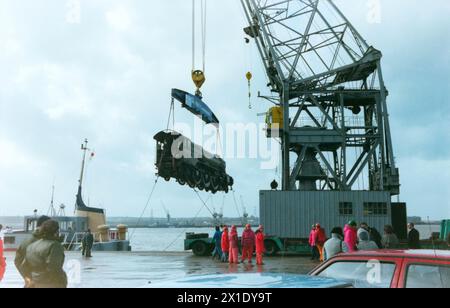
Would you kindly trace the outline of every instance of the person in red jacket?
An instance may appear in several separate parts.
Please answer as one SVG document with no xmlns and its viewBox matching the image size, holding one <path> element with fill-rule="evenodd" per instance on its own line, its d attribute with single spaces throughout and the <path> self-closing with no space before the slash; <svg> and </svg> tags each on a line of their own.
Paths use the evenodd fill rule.
<svg viewBox="0 0 450 308">
<path fill-rule="evenodd" d="M 264 239 L 265 239 L 264 231 L 264 227 L 261 225 L 257 231 L 255 232 L 256 240 L 256 259 L 257 265 L 264 265 L 263 260 L 263 254 L 264 254 L 266 250 L 265 249 Z"/>
<path fill-rule="evenodd" d="M 231 231 L 229 235 L 229 263 L 232 264 L 238 264 L 239 262 L 238 258 L 239 254 L 238 240 L 237 227 L 233 225 L 231 229 Z"/>
<path fill-rule="evenodd" d="M 6 264 L 3 252 L 4 248 L 3 247 L 3 241 L 0 237 L 0 283 L 3 279 L 6 268 Z"/>
<path fill-rule="evenodd" d="M 324 245 L 326 241 L 327 240 L 325 231 L 321 226 L 319 223 L 317 225 L 316 223 L 315 242 L 316 246 L 320 256 L 320 261 L 323 262 L 324 260 Z"/>
<path fill-rule="evenodd" d="M 253 254 L 255 246 L 256 239 L 255 234 L 251 228 L 251 224 L 247 224 L 243 232 L 242 237 L 242 262 L 243 264 L 247 258 L 249 264 L 253 263 L 252 262 Z"/>
<path fill-rule="evenodd" d="M 223 228 L 221 244 L 222 252 L 222 262 L 227 262 L 229 259 L 230 243 L 229 239 L 229 235 L 228 226 L 224 226 Z"/>
<path fill-rule="evenodd" d="M 315 236 L 316 238 L 316 225 L 313 225 L 310 233 L 309 240 L 309 244 L 311 248 L 311 260 L 316 261 L 320 259 L 320 256 L 318 250 L 317 251 L 316 241 Z"/>
</svg>

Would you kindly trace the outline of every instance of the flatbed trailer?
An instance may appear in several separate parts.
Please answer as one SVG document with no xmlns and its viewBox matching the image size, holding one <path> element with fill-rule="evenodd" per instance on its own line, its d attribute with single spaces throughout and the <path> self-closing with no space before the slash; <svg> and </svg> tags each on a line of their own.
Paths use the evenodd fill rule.
<svg viewBox="0 0 450 308">
<path fill-rule="evenodd" d="M 283 239 L 278 237 L 272 236 L 267 236 L 265 240 L 266 255 L 270 256 L 274 256 L 280 253 L 293 253 L 305 255 L 309 254 L 311 250 L 308 243 L 308 240 L 304 239 Z M 199 256 L 210 256 L 214 249 L 215 245 L 213 239 L 207 234 L 199 234 L 187 233 L 186 238 L 184 243 L 184 247 L 185 251 L 192 251 L 194 255 Z M 240 245 L 240 237 L 239 239 L 239 247 Z"/>
</svg>

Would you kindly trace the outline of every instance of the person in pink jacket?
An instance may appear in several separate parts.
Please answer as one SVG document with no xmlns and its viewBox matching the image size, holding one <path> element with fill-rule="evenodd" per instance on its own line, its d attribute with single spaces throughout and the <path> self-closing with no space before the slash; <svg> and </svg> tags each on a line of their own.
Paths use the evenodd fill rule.
<svg viewBox="0 0 450 308">
<path fill-rule="evenodd" d="M 311 248 L 311 260 L 319 260 L 320 258 L 320 257 L 316 244 L 316 225 L 313 225 L 310 233 L 309 240 L 309 244 Z"/>
<path fill-rule="evenodd" d="M 351 221 L 345 226 L 344 231 L 344 241 L 347 245 L 348 249 L 348 252 L 353 252 L 357 250 L 357 224 L 355 221 Z"/>
<path fill-rule="evenodd" d="M 0 283 L 3 279 L 6 268 L 6 264 L 3 252 L 4 251 L 3 242 L 3 241 L 0 237 Z"/>
<path fill-rule="evenodd" d="M 229 263 L 232 264 L 239 264 L 239 260 L 238 259 L 239 255 L 238 236 L 237 230 L 236 226 L 233 225 L 230 232 L 229 237 Z"/>
</svg>

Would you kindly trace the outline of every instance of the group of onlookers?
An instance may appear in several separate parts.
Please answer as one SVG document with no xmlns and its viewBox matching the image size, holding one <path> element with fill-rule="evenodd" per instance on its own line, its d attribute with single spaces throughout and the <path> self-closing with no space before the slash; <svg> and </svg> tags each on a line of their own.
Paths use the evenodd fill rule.
<svg viewBox="0 0 450 308">
<path fill-rule="evenodd" d="M 63 247 L 59 237 L 59 224 L 48 217 L 42 215 L 37 222 L 37 228 L 30 239 L 22 243 L 16 252 L 15 265 L 25 281 L 26 288 L 67 288 L 67 278 L 63 268 L 65 256 Z M 385 226 L 383 236 L 374 228 L 365 223 L 358 224 L 354 221 L 350 221 L 344 228 L 336 227 L 331 230 L 331 238 L 327 238 L 325 229 L 319 224 L 312 225 L 309 241 L 312 251 L 312 259 L 323 261 L 330 259 L 340 253 L 359 251 L 383 249 L 398 249 L 400 242 L 392 226 Z M 213 257 L 232 264 L 248 261 L 250 265 L 256 248 L 256 265 L 263 265 L 263 256 L 266 251 L 264 243 L 265 238 L 264 227 L 260 225 L 257 230 L 253 231 L 251 225 L 246 225 L 241 238 L 242 255 L 239 262 L 239 239 L 236 225 L 232 226 L 230 231 L 228 226 L 217 227 L 213 239 L 215 247 Z M 412 222 L 408 226 L 408 249 L 420 249 L 420 234 Z M 89 231 L 83 240 L 83 255 L 90 258 L 93 239 L 92 235 Z M 3 242 L 0 237 L 0 282 L 5 272 L 6 265 L 3 253 Z"/>
<path fill-rule="evenodd" d="M 237 229 L 237 227 L 233 225 L 230 232 L 228 226 L 216 227 L 216 231 L 213 237 L 213 241 L 215 246 L 213 253 L 213 258 L 218 258 L 223 262 L 228 262 L 231 264 L 239 264 L 239 239 Z M 241 246 L 242 250 L 241 261 L 243 264 L 246 260 L 250 265 L 256 248 L 256 261 L 257 265 L 263 265 L 263 255 L 265 252 L 264 240 L 265 238 L 263 226 L 259 226 L 257 230 L 253 232 L 251 225 L 247 224 L 242 234 L 241 241 Z"/>
<path fill-rule="evenodd" d="M 393 227 L 389 225 L 385 226 L 383 237 L 376 228 L 371 227 L 366 223 L 362 223 L 358 226 L 357 221 L 349 221 L 344 228 L 336 227 L 331 231 L 331 238 L 327 239 L 325 230 L 318 224 L 313 225 L 310 235 L 309 242 L 311 247 L 312 259 L 323 262 L 331 258 L 340 253 L 384 249 L 395 249 L 399 248 L 400 242 L 394 231 Z M 420 234 L 415 228 L 414 224 L 410 223 L 408 226 L 409 231 L 408 236 L 408 249 L 420 249 Z"/>
</svg>

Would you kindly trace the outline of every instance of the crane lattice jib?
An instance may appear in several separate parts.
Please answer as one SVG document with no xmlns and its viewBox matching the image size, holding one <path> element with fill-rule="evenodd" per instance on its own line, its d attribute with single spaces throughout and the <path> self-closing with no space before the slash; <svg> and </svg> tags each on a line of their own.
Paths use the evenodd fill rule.
<svg viewBox="0 0 450 308">
<path fill-rule="evenodd" d="M 283 83 L 289 82 L 291 92 L 293 96 L 299 91 L 315 89 L 325 89 L 345 83 L 364 80 L 374 72 L 381 57 L 381 53 L 368 45 L 364 39 L 333 3 L 329 0 L 241 0 L 251 27 L 246 29 L 247 34 L 257 39 L 258 46 L 263 58 L 268 75 L 274 90 L 280 93 Z"/>
<path fill-rule="evenodd" d="M 276 130 L 282 142 L 282 190 L 317 190 L 316 183 L 320 182 L 320 189 L 342 190 L 347 191 L 366 184 L 356 185 L 359 180 L 368 181 L 367 189 L 377 191 L 390 191 L 393 196 L 399 194 L 399 174 L 395 165 L 387 105 L 387 91 L 384 84 L 381 66 L 382 53 L 369 45 L 355 28 L 331 0 L 240 0 L 249 24 L 244 30 L 248 36 L 254 39 L 264 64 L 271 90 L 279 96 L 265 97 L 282 108 L 282 127 Z M 291 166 L 290 155 L 293 151 L 298 155 L 297 161 Z M 292 116 L 290 109 L 296 109 L 296 115 Z"/>
</svg>

